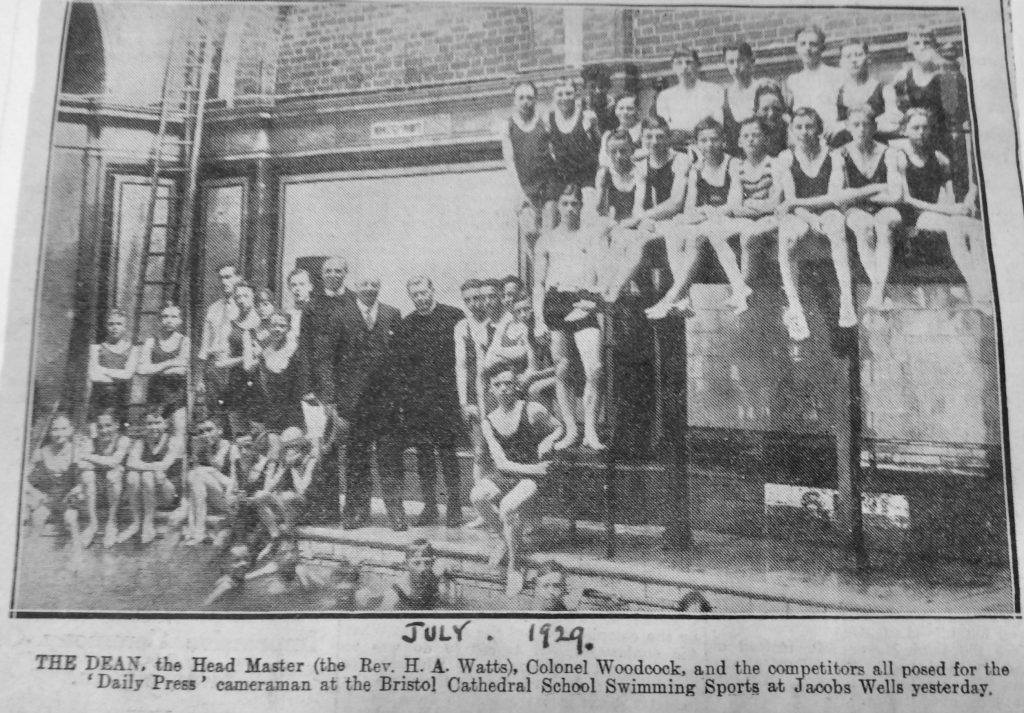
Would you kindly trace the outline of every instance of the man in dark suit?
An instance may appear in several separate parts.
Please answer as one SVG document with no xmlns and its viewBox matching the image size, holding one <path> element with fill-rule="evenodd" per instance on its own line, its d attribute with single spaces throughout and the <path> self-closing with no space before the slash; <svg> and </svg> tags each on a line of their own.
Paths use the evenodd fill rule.
<svg viewBox="0 0 1024 713">
<path fill-rule="evenodd" d="M 339 415 L 352 423 L 348 446 L 346 499 L 343 523 L 345 530 L 369 525 L 372 478 L 370 467 L 371 451 L 376 450 L 377 468 L 381 478 L 381 489 L 391 528 L 400 532 L 407 529 L 402 494 L 404 469 L 402 460 L 401 419 L 395 375 L 394 338 L 401 321 L 399 309 L 378 302 L 380 283 L 379 278 L 367 276 L 356 280 L 353 300 L 343 305 L 342 314 L 349 340 L 344 359 L 344 373 L 338 378 L 337 405 Z"/>
<path fill-rule="evenodd" d="M 437 489 L 437 460 L 435 449 L 440 458 L 447 498 L 447 527 L 458 527 L 461 523 L 460 474 L 456 453 L 457 440 L 463 428 L 455 379 L 455 325 L 465 317 L 461 309 L 435 302 L 432 282 L 427 276 L 415 276 L 407 282 L 407 291 L 416 309 L 403 319 L 395 350 L 398 358 L 397 377 L 401 386 L 400 396 L 407 443 L 415 446 L 424 508 L 414 525 L 425 526 L 438 524 Z"/>
<path fill-rule="evenodd" d="M 342 416 L 338 426 L 343 432 L 348 428 L 347 416 L 341 413 L 338 400 L 342 377 L 347 369 L 346 359 L 350 341 L 345 309 L 354 303 L 353 294 L 344 288 L 348 269 L 346 261 L 339 257 L 328 257 L 322 265 L 323 290 L 314 295 L 302 308 L 296 356 L 299 391 L 308 404 L 322 404 L 329 410 Z M 337 521 L 340 517 L 340 464 L 344 459 L 341 451 L 346 440 L 343 433 L 321 457 L 328 472 L 337 475 L 326 479 L 320 492 L 307 494 L 310 505 L 309 521 L 324 524 Z"/>
</svg>

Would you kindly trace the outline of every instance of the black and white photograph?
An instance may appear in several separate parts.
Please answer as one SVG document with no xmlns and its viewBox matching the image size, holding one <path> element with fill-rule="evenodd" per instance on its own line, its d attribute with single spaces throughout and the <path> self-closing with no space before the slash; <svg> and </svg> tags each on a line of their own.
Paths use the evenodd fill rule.
<svg viewBox="0 0 1024 713">
<path fill-rule="evenodd" d="M 1017 152 L 1010 118 L 1003 134 L 979 135 L 977 97 L 993 68 L 972 63 L 970 17 L 962 7 L 315 2 L 168 2 L 77 0 L 63 4 L 58 84 L 36 88 L 54 101 L 47 152 L 23 159 L 45 167 L 45 183 L 18 200 L 41 204 L 41 230 L 16 237 L 39 248 L 31 289 L 9 297 L 30 318 L 9 321 L 8 346 L 29 351 L 28 403 L 4 400 L 22 418 L 21 472 L 8 474 L 4 495 L 18 510 L 11 616 L 348 616 L 402 612 L 564 613 L 622 617 L 1019 617 L 1003 330 L 993 245 L 1020 242 L 995 216 L 1021 212 L 1016 177 L 981 161 L 987 151 Z M 1004 176 L 1018 203 L 994 203 L 990 175 Z"/>
</svg>

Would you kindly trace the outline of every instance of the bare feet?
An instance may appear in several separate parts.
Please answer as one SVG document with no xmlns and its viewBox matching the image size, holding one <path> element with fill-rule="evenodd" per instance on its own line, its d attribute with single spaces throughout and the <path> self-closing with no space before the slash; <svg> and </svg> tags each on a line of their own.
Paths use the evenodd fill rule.
<svg viewBox="0 0 1024 713">
<path fill-rule="evenodd" d="M 173 528 L 182 524 L 187 518 L 187 513 L 184 507 L 180 507 L 169 515 L 168 520 L 168 525 Z"/>
<path fill-rule="evenodd" d="M 734 310 L 734 314 L 738 316 L 748 310 L 748 299 L 752 293 L 751 288 L 744 284 L 733 292 L 735 293 L 727 299 L 724 304 Z"/>
<path fill-rule="evenodd" d="M 856 311 L 852 302 L 841 301 L 840 305 L 838 325 L 843 328 L 850 328 L 856 326 L 858 322 Z"/>
<path fill-rule="evenodd" d="M 807 339 L 810 335 L 809 329 L 804 312 L 799 306 L 790 306 L 785 311 L 783 315 L 783 321 L 792 340 L 798 342 Z"/>
<path fill-rule="evenodd" d="M 208 538 L 205 532 L 192 531 L 182 543 L 185 546 L 193 547 L 201 544 Z"/>
<path fill-rule="evenodd" d="M 92 543 L 98 531 L 98 525 L 95 523 L 90 523 L 81 533 L 80 543 L 82 548 L 88 548 Z"/>
<path fill-rule="evenodd" d="M 114 523 L 108 523 L 105 529 L 103 541 L 103 546 L 106 548 L 111 548 L 118 542 L 118 534 L 116 526 Z"/>
<path fill-rule="evenodd" d="M 219 549 L 224 547 L 227 541 L 231 534 L 231 531 L 228 529 L 224 529 L 219 531 L 213 539 L 213 546 Z"/>
<path fill-rule="evenodd" d="M 488 561 L 488 565 L 492 568 L 499 568 L 507 558 L 508 554 L 508 549 L 506 544 L 503 539 L 492 553 Z"/>
<path fill-rule="evenodd" d="M 579 435 L 577 431 L 573 430 L 574 431 L 567 431 L 563 437 L 554 444 L 553 450 L 565 450 L 575 445 L 579 440 Z"/>
<path fill-rule="evenodd" d="M 596 451 L 601 451 L 606 450 L 606 446 L 600 441 L 596 433 L 584 434 L 583 445 Z"/>
<path fill-rule="evenodd" d="M 125 543 L 134 537 L 139 531 L 139 527 L 138 523 L 132 523 L 124 530 L 119 533 L 116 538 L 116 543 Z"/>
<path fill-rule="evenodd" d="M 140 541 L 143 544 L 149 544 L 156 538 L 156 530 L 151 524 L 142 526 Z"/>
<path fill-rule="evenodd" d="M 892 301 L 884 296 L 884 293 L 877 293 L 873 292 L 864 303 L 864 307 L 868 309 L 880 312 L 884 312 L 889 311 L 895 307 Z"/>
<path fill-rule="evenodd" d="M 508 573 L 505 592 L 507 596 L 514 596 L 522 592 L 525 583 L 525 579 L 522 573 L 516 570 L 513 570 Z"/>
<path fill-rule="evenodd" d="M 665 319 L 672 310 L 672 303 L 662 301 L 644 310 L 648 319 L 653 321 Z"/>
<path fill-rule="evenodd" d="M 210 605 L 226 592 L 232 589 L 236 586 L 235 581 L 228 575 L 224 575 L 217 582 L 212 592 L 206 598 L 203 603 L 204 607 Z"/>
<path fill-rule="evenodd" d="M 689 297 L 683 298 L 677 301 L 672 305 L 671 312 L 679 315 L 685 318 L 691 318 L 696 314 L 693 309 Z"/>
<path fill-rule="evenodd" d="M 487 521 L 482 517 L 478 516 L 462 526 L 465 529 L 478 529 L 482 528 L 487 525 Z"/>
</svg>

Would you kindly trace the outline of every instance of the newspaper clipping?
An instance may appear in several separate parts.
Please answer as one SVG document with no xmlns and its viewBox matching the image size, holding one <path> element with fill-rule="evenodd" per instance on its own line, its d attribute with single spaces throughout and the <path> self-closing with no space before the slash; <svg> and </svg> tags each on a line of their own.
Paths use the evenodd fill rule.
<svg viewBox="0 0 1024 713">
<path fill-rule="evenodd" d="M 4 226 L 12 234 L 3 374 L 0 582 L 8 610 L 0 622 L 0 688 L 8 711 L 521 709 L 1024 711 L 1024 642 L 1010 452 L 1020 453 L 1023 351 L 1011 325 L 1022 323 L 1023 217 L 1009 7 L 999 0 L 850 3 L 649 4 L 472 2 L 24 0 L 11 12 L 9 86 L 5 117 Z"/>
</svg>

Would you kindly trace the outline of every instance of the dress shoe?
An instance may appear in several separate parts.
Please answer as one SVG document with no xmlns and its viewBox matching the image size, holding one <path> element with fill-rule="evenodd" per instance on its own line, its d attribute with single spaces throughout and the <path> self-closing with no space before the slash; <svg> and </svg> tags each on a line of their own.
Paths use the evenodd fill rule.
<svg viewBox="0 0 1024 713">
<path fill-rule="evenodd" d="M 388 514 L 389 523 L 392 530 L 398 532 L 403 532 L 408 530 L 408 526 L 406 516 L 403 508 L 399 507 L 392 508 L 394 509 L 389 509 Z"/>
<path fill-rule="evenodd" d="M 462 518 L 461 507 L 449 505 L 446 516 L 446 526 L 449 528 L 459 528 L 462 524 Z"/>
<path fill-rule="evenodd" d="M 421 527 L 434 526 L 439 523 L 439 514 L 436 508 L 429 509 L 425 508 L 413 522 L 413 527 Z"/>
</svg>

